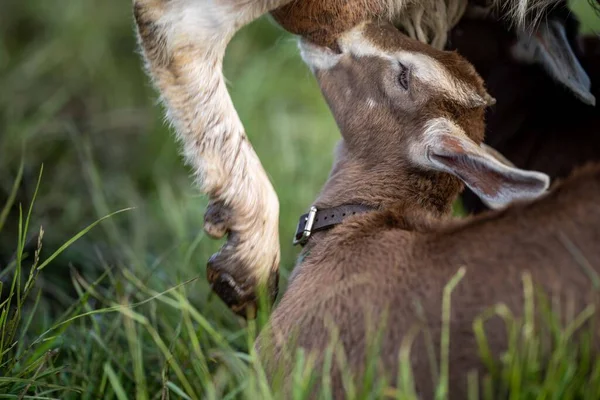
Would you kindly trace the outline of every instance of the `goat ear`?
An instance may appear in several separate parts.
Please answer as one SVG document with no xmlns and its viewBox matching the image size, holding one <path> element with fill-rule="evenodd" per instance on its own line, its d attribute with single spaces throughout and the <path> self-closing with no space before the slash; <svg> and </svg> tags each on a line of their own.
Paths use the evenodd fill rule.
<svg viewBox="0 0 600 400">
<path fill-rule="evenodd" d="M 500 153 L 488 146 L 479 146 L 462 132 L 438 132 L 429 142 L 427 149 L 427 157 L 431 166 L 436 169 L 451 173 L 459 178 L 491 208 L 495 209 L 503 207 L 514 201 L 534 199 L 542 195 L 547 189 L 549 185 L 549 177 L 545 174 L 539 172 L 523 170 L 513 166 Z"/>
<path fill-rule="evenodd" d="M 492 147 L 484 143 L 480 144 L 481 149 L 501 163 L 502 163 L 510 167 L 516 167 L 514 164 L 498 151 Z"/>
<path fill-rule="evenodd" d="M 492 106 L 496 104 L 496 99 L 487 93 L 483 96 L 481 96 L 477 95 L 471 98 L 469 102 L 468 107 L 475 108 Z"/>
<path fill-rule="evenodd" d="M 516 59 L 529 64 L 537 63 L 543 67 L 551 77 L 569 89 L 583 103 L 594 106 L 596 101 L 594 96 L 591 92 L 591 80 L 577 58 L 567 38 L 564 25 L 558 21 L 552 19 L 541 24 L 534 34 L 519 29 L 517 42 L 511 49 L 513 55 Z"/>
</svg>

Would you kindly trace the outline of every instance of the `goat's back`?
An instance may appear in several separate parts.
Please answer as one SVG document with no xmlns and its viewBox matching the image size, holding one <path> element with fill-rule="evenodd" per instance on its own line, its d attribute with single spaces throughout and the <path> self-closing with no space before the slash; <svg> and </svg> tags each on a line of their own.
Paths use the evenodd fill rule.
<svg viewBox="0 0 600 400">
<path fill-rule="evenodd" d="M 472 219 L 438 226 L 426 223 L 418 228 L 420 233 L 407 230 L 413 223 L 393 212 L 377 212 L 357 217 L 332 231 L 314 247 L 299 269 L 271 319 L 272 335 L 263 333 L 258 343 L 273 373 L 279 366 L 275 363 L 284 359 L 283 345 L 294 337 L 296 345 L 315 351 L 321 356 L 330 339 L 329 319 L 338 327 L 340 341 L 344 346 L 347 363 L 355 374 L 362 375 L 366 359 L 367 337 L 377 321 L 386 316 L 380 360 L 382 368 L 379 374 L 387 373 L 394 383 L 397 375 L 398 353 L 407 332 L 420 321 L 425 321 L 437 354 L 440 344 L 443 288 L 462 266 L 466 267 L 466 274 L 452 294 L 450 332 L 450 394 L 456 398 L 463 398 L 467 371 L 481 367 L 472 326 L 474 319 L 491 306 L 504 302 L 517 317 L 523 310 L 523 273 L 528 270 L 535 283 L 552 295 L 570 301 L 576 311 L 580 311 L 593 300 L 592 279 L 586 269 L 591 265 L 595 274 L 600 273 L 600 166 L 584 170 L 535 203 L 516 205 L 504 211 L 485 214 Z M 421 333 L 412 346 L 411 359 L 417 389 L 425 399 L 433 397 L 433 381 L 425 336 Z M 506 348 L 505 327 L 499 318 L 493 318 L 485 327 L 493 353 L 497 355 Z M 334 391 L 339 395 L 343 392 L 340 377 L 334 371 Z"/>
</svg>

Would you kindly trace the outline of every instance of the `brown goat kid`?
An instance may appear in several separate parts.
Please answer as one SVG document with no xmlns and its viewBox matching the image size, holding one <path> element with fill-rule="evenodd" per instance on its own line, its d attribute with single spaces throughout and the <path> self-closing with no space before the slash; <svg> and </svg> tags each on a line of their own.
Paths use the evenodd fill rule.
<svg viewBox="0 0 600 400">
<path fill-rule="evenodd" d="M 246 134 L 244 127 L 231 100 L 222 71 L 222 62 L 228 43 L 241 28 L 269 12 L 283 28 L 319 45 L 333 45 L 339 34 L 364 21 L 375 19 L 399 23 L 413 37 L 441 48 L 446 43 L 447 33 L 459 20 L 467 5 L 466 0 L 159 0 L 132 0 L 138 36 L 148 72 L 154 82 L 167 109 L 167 116 L 182 143 L 185 159 L 192 167 L 202 190 L 211 200 L 205 216 L 204 229 L 211 237 L 227 238 L 226 245 L 207 262 L 207 277 L 213 289 L 232 310 L 244 316 L 256 307 L 256 289 L 265 286 L 271 299 L 277 296 L 280 253 L 278 225 L 279 201 L 268 177 Z M 532 26 L 532 21 L 541 18 L 544 10 L 561 0 L 490 0 L 491 4 L 501 10 L 504 15 L 522 27 Z"/>
<path fill-rule="evenodd" d="M 518 316 L 523 314 L 523 275 L 526 271 L 548 295 L 570 300 L 577 312 L 593 301 L 592 279 L 571 252 L 575 246 L 594 268 L 593 275 L 600 271 L 600 168 L 588 168 L 547 194 L 548 179 L 544 174 L 512 168 L 481 146 L 484 130 L 484 109 L 491 101 L 473 67 L 456 53 L 438 51 L 405 37 L 390 25 L 370 23 L 344 34 L 339 40 L 340 54 L 302 42 L 303 59 L 311 66 L 344 137 L 337 150 L 335 166 L 315 205 L 323 219 L 343 206 L 358 205 L 372 209 L 346 218 L 332 229 L 311 234 L 287 290 L 256 344 L 271 378 L 283 372 L 285 382 L 290 382 L 289 372 L 295 361 L 287 359 L 294 344 L 316 354 L 318 365 L 331 338 L 329 321 L 337 326 L 347 365 L 359 383 L 367 359 L 367 337 L 372 324 L 385 316 L 386 328 L 383 333 L 377 376 L 386 375 L 394 382 L 397 377 L 399 350 L 408 332 L 423 321 L 431 333 L 435 348 L 439 350 L 443 288 L 462 266 L 467 273 L 453 292 L 450 325 L 450 397 L 464 399 L 468 370 L 482 368 L 472 327 L 475 318 L 490 307 L 502 302 Z M 466 184 L 490 205 L 502 207 L 515 200 L 537 198 L 536 202 L 521 201 L 505 209 L 475 218 L 459 220 L 451 219 L 451 206 Z M 424 334 L 419 334 L 412 347 L 411 360 L 417 392 L 424 398 L 433 398 L 432 376 Z M 506 347 L 505 327 L 500 319 L 491 319 L 485 326 L 492 353 L 498 356 Z M 334 361 L 332 387 L 335 398 L 344 398 L 343 383 Z M 414 305 L 421 304 L 422 314 Z"/>
<path fill-rule="evenodd" d="M 496 17 L 476 18 L 467 14 L 450 35 L 449 48 L 454 49 L 471 62 L 482 77 L 490 94 L 498 100 L 495 106 L 487 110 L 485 141 L 519 168 L 531 169 L 547 173 L 551 179 L 566 178 L 576 168 L 590 162 L 600 162 L 600 107 L 594 107 L 595 97 L 600 96 L 600 39 L 594 36 L 582 37 L 578 34 L 579 22 L 567 8 L 559 7 L 548 13 L 547 23 L 543 25 L 530 37 L 518 33 Z M 477 213 L 488 209 L 470 190 L 463 193 L 463 203 L 467 211 Z M 541 51 L 526 53 L 518 50 L 537 40 Z"/>
</svg>

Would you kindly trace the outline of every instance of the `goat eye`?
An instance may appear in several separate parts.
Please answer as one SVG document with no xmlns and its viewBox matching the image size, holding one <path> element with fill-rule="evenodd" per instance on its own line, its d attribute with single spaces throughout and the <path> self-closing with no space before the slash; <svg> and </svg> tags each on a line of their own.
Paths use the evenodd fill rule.
<svg viewBox="0 0 600 400">
<path fill-rule="evenodd" d="M 409 70 L 403 63 L 399 62 L 400 69 L 400 73 L 398 79 L 398 81 L 400 85 L 404 90 L 408 90 L 409 84 Z"/>
</svg>

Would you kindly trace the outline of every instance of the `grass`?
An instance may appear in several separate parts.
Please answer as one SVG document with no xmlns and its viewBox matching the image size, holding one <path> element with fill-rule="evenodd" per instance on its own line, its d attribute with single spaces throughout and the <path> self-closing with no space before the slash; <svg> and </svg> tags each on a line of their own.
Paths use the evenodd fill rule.
<svg viewBox="0 0 600 400">
<path fill-rule="evenodd" d="M 222 244 L 205 238 L 200 228 L 207 200 L 191 187 L 190 171 L 183 166 L 171 133 L 163 123 L 155 93 L 142 71 L 135 45 L 129 1 L 118 0 L 80 1 L 61 7 L 43 0 L 3 0 L 0 4 L 0 174 L 0 398 L 166 399 L 279 398 L 281 388 L 269 386 L 251 345 L 263 322 L 247 325 L 232 315 L 210 291 L 205 280 L 205 261 Z M 281 205 L 282 282 L 284 286 L 297 254 L 290 241 L 299 215 L 304 212 L 328 175 L 333 147 L 339 136 L 333 120 L 310 73 L 300 61 L 294 40 L 264 18 L 241 31 L 230 45 L 225 64 L 231 94 L 253 144 L 277 190 Z M 511 348 L 503 360 L 493 360 L 487 355 L 483 321 L 474 325 L 491 376 L 479 397 L 507 391 L 531 398 L 597 398 L 600 381 L 598 362 L 585 356 L 588 343 L 578 350 L 567 340 L 570 330 L 547 317 L 556 344 L 548 364 L 542 357 L 542 344 L 531 336 L 531 321 L 517 321 L 498 306 L 481 318 L 499 315 L 511 323 Z M 371 373 L 360 398 L 412 398 L 410 370 L 406 366 L 410 351 L 410 336 L 400 354 L 402 387 L 395 392 Z M 310 355 L 297 354 L 293 378 L 293 399 L 305 399 L 314 380 Z M 330 363 L 336 363 L 344 357 L 330 348 Z M 438 369 L 444 376 L 452 366 L 441 361 Z M 585 21 L 596 23 L 583 9 L 578 9 Z M 441 398 L 447 393 L 443 382 L 438 391 Z M 435 348 L 434 360 L 445 352 Z M 326 383 L 321 398 L 328 398 Z M 352 392 L 352 379 L 346 379 Z"/>
</svg>

